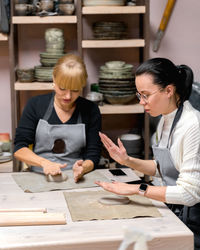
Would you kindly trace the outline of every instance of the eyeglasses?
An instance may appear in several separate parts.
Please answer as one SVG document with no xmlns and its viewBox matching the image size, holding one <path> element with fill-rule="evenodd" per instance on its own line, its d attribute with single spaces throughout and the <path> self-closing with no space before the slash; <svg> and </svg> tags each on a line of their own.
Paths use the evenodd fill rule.
<svg viewBox="0 0 200 250">
<path fill-rule="evenodd" d="M 149 99 L 149 97 L 161 90 L 161 88 L 152 93 L 147 95 L 143 94 L 141 94 L 138 92 L 136 92 L 136 95 L 140 102 L 141 98 L 142 98 L 145 103 L 148 103 Z"/>
</svg>

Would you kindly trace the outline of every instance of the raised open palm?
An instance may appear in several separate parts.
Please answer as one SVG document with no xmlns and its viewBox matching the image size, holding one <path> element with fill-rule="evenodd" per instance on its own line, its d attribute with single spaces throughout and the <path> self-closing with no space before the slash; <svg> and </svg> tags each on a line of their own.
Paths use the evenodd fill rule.
<svg viewBox="0 0 200 250">
<path fill-rule="evenodd" d="M 101 133 L 99 133 L 101 140 L 105 147 L 109 153 L 110 157 L 122 165 L 125 165 L 126 160 L 127 162 L 128 156 L 126 150 L 122 143 L 120 139 L 118 137 L 118 145 L 114 144 L 111 139 L 108 138 L 105 134 Z"/>
</svg>

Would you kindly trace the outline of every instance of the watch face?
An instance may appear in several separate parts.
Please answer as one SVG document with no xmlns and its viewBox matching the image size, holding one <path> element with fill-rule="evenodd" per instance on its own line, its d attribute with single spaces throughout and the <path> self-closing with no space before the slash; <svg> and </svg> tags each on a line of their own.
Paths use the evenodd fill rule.
<svg viewBox="0 0 200 250">
<path fill-rule="evenodd" d="M 142 191 L 146 191 L 146 190 L 148 186 L 147 184 L 142 183 L 141 185 L 140 183 L 140 188 L 138 188 Z"/>
</svg>

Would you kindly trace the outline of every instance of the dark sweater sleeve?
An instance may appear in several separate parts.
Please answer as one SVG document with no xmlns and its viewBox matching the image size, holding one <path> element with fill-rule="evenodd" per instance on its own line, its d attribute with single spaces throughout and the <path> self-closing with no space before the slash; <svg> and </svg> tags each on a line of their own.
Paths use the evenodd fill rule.
<svg viewBox="0 0 200 250">
<path fill-rule="evenodd" d="M 50 100 L 50 96 L 46 95 L 42 96 L 39 96 L 31 98 L 27 103 L 25 107 L 21 117 L 17 128 L 16 131 L 14 143 L 15 147 L 14 148 L 14 152 L 24 147 L 28 147 L 30 144 L 34 144 L 35 142 L 35 134 L 37 125 L 40 118 L 42 118 L 48 105 Z"/>
<path fill-rule="evenodd" d="M 100 111 L 98 107 L 95 103 L 85 100 L 86 102 L 84 106 L 84 102 L 81 106 L 82 106 L 82 113 L 81 111 L 83 121 L 86 125 L 86 147 L 84 151 L 84 160 L 88 159 L 92 161 L 93 161 L 95 168 L 98 164 L 100 159 L 101 154 L 102 144 L 99 135 L 100 130 L 101 132 L 101 116 Z"/>
</svg>

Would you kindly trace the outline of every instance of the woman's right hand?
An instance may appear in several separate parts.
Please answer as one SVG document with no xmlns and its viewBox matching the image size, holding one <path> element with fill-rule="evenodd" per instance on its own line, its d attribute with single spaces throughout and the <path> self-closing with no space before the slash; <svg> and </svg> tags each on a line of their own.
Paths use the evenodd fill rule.
<svg viewBox="0 0 200 250">
<path fill-rule="evenodd" d="M 102 142 L 109 153 L 110 157 L 122 165 L 126 165 L 126 163 L 129 158 L 129 156 L 128 156 L 125 148 L 119 138 L 118 139 L 118 146 L 113 143 L 106 135 L 100 132 L 99 131 L 99 135 L 100 137 Z"/>
<path fill-rule="evenodd" d="M 51 175 L 56 175 L 61 174 L 61 168 L 64 168 L 68 165 L 66 164 L 62 164 L 54 162 L 52 162 L 48 160 L 44 160 L 41 162 L 41 166 L 43 169 L 44 174 L 46 175 L 50 174 Z"/>
</svg>

